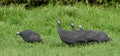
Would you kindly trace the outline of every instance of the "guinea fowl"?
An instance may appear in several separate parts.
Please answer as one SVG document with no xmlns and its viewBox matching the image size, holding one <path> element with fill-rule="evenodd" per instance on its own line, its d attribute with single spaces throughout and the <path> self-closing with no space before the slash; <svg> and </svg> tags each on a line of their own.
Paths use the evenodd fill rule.
<svg viewBox="0 0 120 56">
<path fill-rule="evenodd" d="M 17 32 L 16 34 L 21 36 L 22 37 L 24 41 L 32 43 L 35 42 L 43 42 L 39 35 L 35 32 L 31 30 L 25 30 L 21 32 Z"/>
<path fill-rule="evenodd" d="M 86 37 L 84 38 L 89 42 L 94 42 L 92 41 L 99 42 L 103 42 L 111 40 L 110 39 L 107 35 L 107 34 L 101 31 L 89 30 L 83 30 L 79 32 L 81 33 L 79 34 L 83 34 L 81 35 Z M 81 25 L 79 25 L 80 31 L 81 29 L 82 28 Z"/>
<path fill-rule="evenodd" d="M 86 40 L 80 36 L 77 32 L 67 31 L 68 30 L 63 30 L 60 25 L 60 21 L 56 22 L 58 23 L 58 31 L 60 38 L 64 43 L 69 44 L 69 45 L 74 44 L 78 42 L 86 42 Z"/>
<path fill-rule="evenodd" d="M 103 42 L 111 40 L 110 39 L 107 35 L 107 34 L 101 31 L 89 30 L 82 30 L 82 26 L 80 25 L 79 24 L 80 31 L 74 29 L 74 23 L 72 22 L 71 24 L 73 33 L 74 32 L 78 32 L 79 36 L 81 36 L 80 39 L 81 37 L 86 38 L 84 39 L 88 41 L 86 42 Z"/>
<path fill-rule="evenodd" d="M 93 41 L 100 43 L 98 42 L 103 42 L 111 40 L 110 39 L 107 34 L 101 31 L 89 30 L 86 30 L 82 31 L 86 37 L 84 38 L 86 38 L 88 42 L 95 42 Z"/>
</svg>

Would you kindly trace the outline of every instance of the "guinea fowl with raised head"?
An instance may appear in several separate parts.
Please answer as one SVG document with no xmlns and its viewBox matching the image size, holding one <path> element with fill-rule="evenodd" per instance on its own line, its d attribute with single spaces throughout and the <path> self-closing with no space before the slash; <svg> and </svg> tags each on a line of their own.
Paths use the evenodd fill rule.
<svg viewBox="0 0 120 56">
<path fill-rule="evenodd" d="M 89 30 L 82 30 L 82 26 L 80 24 L 79 27 L 80 31 L 74 29 L 74 23 L 72 21 L 71 25 L 72 29 L 73 32 L 77 32 L 77 35 L 78 33 L 80 37 L 81 35 L 80 39 L 81 37 L 84 38 L 86 40 L 88 41 L 86 42 L 103 42 L 111 40 L 110 39 L 107 35 L 107 34 L 101 31 Z"/>
<path fill-rule="evenodd" d="M 74 44 L 78 42 L 86 42 L 86 40 L 84 38 L 80 37 L 80 35 L 76 32 L 69 31 L 65 30 L 62 29 L 60 25 L 60 21 L 56 22 L 58 23 L 58 32 L 61 40 L 65 43 L 71 45 L 69 44 Z"/>
<path fill-rule="evenodd" d="M 107 35 L 107 34 L 101 31 L 97 31 L 97 30 L 82 30 L 82 28 L 80 24 L 79 27 L 80 28 L 80 34 L 82 34 L 82 36 L 85 36 L 85 38 L 88 42 L 105 42 L 105 41 L 109 41 L 110 39 Z M 81 30 L 82 30 L 82 31 Z"/>
<path fill-rule="evenodd" d="M 86 35 L 85 39 L 86 37 L 87 41 L 92 42 L 94 41 L 99 43 L 100 42 L 105 42 L 110 40 L 110 39 L 107 34 L 101 31 L 89 30 L 85 30 L 82 32 L 87 33 L 84 35 Z"/>
</svg>

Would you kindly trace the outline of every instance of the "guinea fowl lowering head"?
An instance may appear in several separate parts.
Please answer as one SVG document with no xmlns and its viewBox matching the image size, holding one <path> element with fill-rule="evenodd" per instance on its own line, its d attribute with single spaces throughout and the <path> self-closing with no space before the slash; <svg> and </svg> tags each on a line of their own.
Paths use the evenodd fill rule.
<svg viewBox="0 0 120 56">
<path fill-rule="evenodd" d="M 21 32 L 16 32 L 16 35 L 20 35 L 23 39 L 24 41 L 33 43 L 34 42 L 42 42 L 42 38 L 41 40 L 40 35 L 37 35 L 39 34 L 31 30 L 25 30 Z"/>
</svg>

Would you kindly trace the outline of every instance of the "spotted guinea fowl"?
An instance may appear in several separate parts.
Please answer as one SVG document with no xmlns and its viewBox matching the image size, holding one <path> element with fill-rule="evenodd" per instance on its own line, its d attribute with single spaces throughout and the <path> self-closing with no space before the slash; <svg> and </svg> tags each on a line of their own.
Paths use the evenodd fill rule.
<svg viewBox="0 0 120 56">
<path fill-rule="evenodd" d="M 85 39 L 89 42 L 103 42 L 111 40 L 110 39 L 107 34 L 101 31 L 93 30 L 83 30 L 79 32 L 81 33 L 80 34 L 83 36 L 85 36 Z M 82 25 L 79 25 L 80 31 L 82 27 L 80 26 Z"/>
<path fill-rule="evenodd" d="M 91 42 L 95 41 L 96 42 L 105 42 L 110 40 L 110 39 L 107 34 L 101 31 L 93 30 L 83 30 L 85 31 L 81 31 L 85 33 L 86 37 L 84 37 L 88 40 L 87 41 Z"/>
<path fill-rule="evenodd" d="M 40 35 L 37 35 L 39 34 L 31 30 L 25 30 L 21 32 L 17 32 L 16 34 L 21 36 L 22 37 L 24 41 L 32 43 L 35 42 L 43 42 L 41 38 L 40 39 Z"/>
<path fill-rule="evenodd" d="M 78 42 L 86 42 L 86 40 L 80 36 L 77 32 L 67 31 L 68 30 L 63 30 L 60 25 L 60 21 L 56 22 L 58 23 L 58 31 L 60 38 L 64 43 L 69 44 L 69 45 L 74 44 Z"/>
<path fill-rule="evenodd" d="M 107 35 L 107 34 L 101 31 L 89 30 L 82 30 L 82 26 L 80 24 L 79 27 L 80 31 L 74 29 L 74 23 L 73 22 L 71 23 L 72 29 L 73 32 L 80 32 L 77 34 L 80 34 L 78 35 L 86 39 L 84 40 L 87 40 L 87 42 L 103 42 L 111 40 L 110 39 Z"/>
</svg>

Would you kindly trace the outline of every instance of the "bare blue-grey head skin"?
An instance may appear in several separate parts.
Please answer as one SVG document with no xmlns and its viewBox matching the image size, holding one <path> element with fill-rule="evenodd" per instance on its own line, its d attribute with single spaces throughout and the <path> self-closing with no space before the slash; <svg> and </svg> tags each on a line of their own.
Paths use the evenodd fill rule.
<svg viewBox="0 0 120 56">
<path fill-rule="evenodd" d="M 80 30 L 84 30 L 82 29 L 82 25 L 80 25 L 78 26 Z"/>
<path fill-rule="evenodd" d="M 16 35 L 20 35 L 22 33 L 18 31 L 17 33 L 16 31 Z"/>
</svg>

